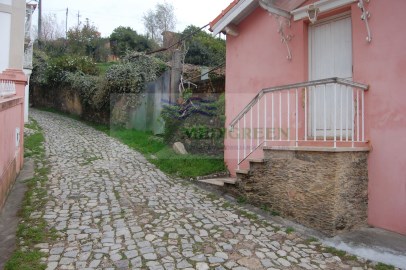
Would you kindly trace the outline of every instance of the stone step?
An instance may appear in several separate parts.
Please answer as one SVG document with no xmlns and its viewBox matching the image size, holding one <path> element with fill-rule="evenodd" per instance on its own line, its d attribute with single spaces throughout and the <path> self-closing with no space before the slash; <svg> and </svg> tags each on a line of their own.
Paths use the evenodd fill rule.
<svg viewBox="0 0 406 270">
<path fill-rule="evenodd" d="M 198 180 L 198 182 L 210 184 L 218 186 L 224 186 L 224 183 L 231 184 L 235 184 L 237 180 L 236 178 L 212 178 L 210 179 L 206 179 Z"/>
<path fill-rule="evenodd" d="M 236 174 L 247 174 L 245 175 L 249 174 L 249 170 L 243 169 L 239 169 L 241 170 L 236 170 Z"/>
<path fill-rule="evenodd" d="M 266 161 L 263 159 L 249 159 L 249 162 L 252 163 L 262 163 Z"/>
</svg>

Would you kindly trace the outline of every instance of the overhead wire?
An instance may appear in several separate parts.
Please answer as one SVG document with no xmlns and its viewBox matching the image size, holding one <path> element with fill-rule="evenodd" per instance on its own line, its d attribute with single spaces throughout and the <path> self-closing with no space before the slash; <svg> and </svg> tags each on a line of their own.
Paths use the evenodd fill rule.
<svg viewBox="0 0 406 270">
<path fill-rule="evenodd" d="M 161 48 L 160 49 L 145 53 L 147 54 L 145 55 L 150 55 L 156 53 L 169 50 L 170 49 L 178 45 L 182 42 L 188 39 L 192 36 L 193 36 L 197 33 L 201 31 L 208 26 L 209 26 L 209 23 L 201 27 L 197 30 L 187 35 L 171 45 L 167 47 Z"/>
</svg>

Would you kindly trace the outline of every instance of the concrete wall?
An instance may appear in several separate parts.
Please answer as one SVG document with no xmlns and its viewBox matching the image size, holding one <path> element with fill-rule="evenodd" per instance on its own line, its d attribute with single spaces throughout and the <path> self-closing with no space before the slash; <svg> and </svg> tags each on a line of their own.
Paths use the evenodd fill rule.
<svg viewBox="0 0 406 270">
<path fill-rule="evenodd" d="M 25 85 L 26 81 L 24 73 L 18 70 L 7 70 L 0 74 L 0 80 L 8 80 L 16 82 L 16 95 L 6 98 L 0 98 L 0 181 L 0 210 L 2 207 L 7 197 L 7 195 L 15 180 L 17 175 L 22 167 L 24 154 L 23 142 L 24 126 L 24 103 Z M 19 140 L 17 144 L 17 132 L 19 129 Z"/>
<path fill-rule="evenodd" d="M 360 20 L 361 13 L 356 3 L 326 15 L 324 17 L 350 11 L 352 19 L 353 63 L 353 81 L 369 84 L 370 88 L 365 97 L 366 136 L 369 140 L 372 148 L 368 162 L 369 184 L 368 188 L 369 196 L 368 221 L 371 225 L 406 234 L 406 180 L 403 169 L 406 165 L 406 105 L 404 107 L 406 78 L 404 71 L 406 67 L 406 37 L 403 33 L 402 13 L 406 7 L 406 1 L 395 0 L 391 1 L 371 1 L 367 7 L 372 15 L 369 21 L 373 39 L 369 45 L 366 41 L 366 24 Z M 226 127 L 258 91 L 265 87 L 294 83 L 308 80 L 308 22 L 302 20 L 292 23 L 291 28 L 285 31 L 294 36 L 289 43 L 293 57 L 291 61 L 286 60 L 287 51 L 285 45 L 280 42 L 277 20 L 259 7 L 239 24 L 239 37 L 227 36 L 226 104 Z M 225 141 L 225 159 L 229 169 L 233 174 L 236 168 L 236 140 L 228 136 Z"/>
</svg>

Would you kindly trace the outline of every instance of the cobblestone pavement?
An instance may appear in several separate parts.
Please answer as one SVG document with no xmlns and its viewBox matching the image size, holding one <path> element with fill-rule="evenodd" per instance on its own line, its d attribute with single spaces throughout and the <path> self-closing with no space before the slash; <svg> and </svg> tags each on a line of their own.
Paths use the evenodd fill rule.
<svg viewBox="0 0 406 270">
<path fill-rule="evenodd" d="M 338 257 L 322 251 L 319 243 L 311 241 L 295 232 L 286 233 L 286 229 L 271 221 L 265 221 L 238 205 L 231 205 L 225 200 L 196 188 L 193 184 L 171 179 L 149 163 L 142 155 L 102 133 L 77 121 L 58 115 L 33 110 L 32 115 L 44 130 L 46 141 L 45 147 L 47 158 L 51 167 L 48 186 L 49 200 L 44 211 L 43 216 L 51 227 L 55 228 L 61 236 L 55 243 L 45 243 L 37 245 L 47 256 L 46 263 L 49 269 L 237 269 L 368 269 L 360 258 L 343 261 Z"/>
</svg>

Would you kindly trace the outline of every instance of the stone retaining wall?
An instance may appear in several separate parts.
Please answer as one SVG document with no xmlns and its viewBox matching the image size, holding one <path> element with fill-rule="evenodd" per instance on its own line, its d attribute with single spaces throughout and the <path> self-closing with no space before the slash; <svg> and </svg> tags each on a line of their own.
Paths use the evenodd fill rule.
<svg viewBox="0 0 406 270">
<path fill-rule="evenodd" d="M 329 235 L 333 235 L 359 227 L 366 226 L 368 195 L 367 152 L 328 152 L 265 150 L 265 156 L 266 162 L 261 164 L 252 164 L 251 175 L 240 181 L 236 191 L 241 195 L 246 196 L 251 203 L 258 205 L 267 205 L 274 211 L 285 217 L 309 227 L 314 228 Z"/>
</svg>

